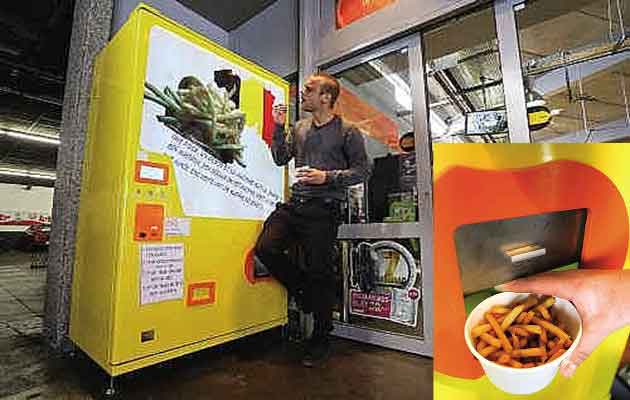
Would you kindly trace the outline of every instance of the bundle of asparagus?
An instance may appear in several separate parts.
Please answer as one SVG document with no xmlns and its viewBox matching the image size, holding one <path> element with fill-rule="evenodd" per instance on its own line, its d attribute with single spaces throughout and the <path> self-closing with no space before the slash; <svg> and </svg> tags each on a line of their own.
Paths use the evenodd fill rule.
<svg viewBox="0 0 630 400">
<path fill-rule="evenodd" d="M 243 147 L 240 143 L 241 134 L 245 123 L 245 114 L 236 108 L 235 103 L 229 99 L 234 94 L 222 89 L 216 88 L 213 83 L 205 85 L 197 78 L 190 76 L 182 79 L 178 86 L 178 90 L 174 91 L 167 86 L 162 91 L 150 83 L 145 81 L 145 89 L 144 98 L 165 107 L 165 114 L 157 116 L 158 121 L 179 134 L 198 143 L 211 154 L 225 163 L 231 163 L 235 161 L 243 167 L 242 156 Z"/>
</svg>

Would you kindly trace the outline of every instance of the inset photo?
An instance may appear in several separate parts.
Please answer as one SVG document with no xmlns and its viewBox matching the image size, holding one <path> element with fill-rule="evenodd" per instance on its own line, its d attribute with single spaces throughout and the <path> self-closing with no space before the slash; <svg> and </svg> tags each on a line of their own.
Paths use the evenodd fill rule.
<svg viewBox="0 0 630 400">
<path fill-rule="evenodd" d="M 482 144 L 454 145 L 434 145 L 434 338 L 434 398 L 439 400 L 462 399 L 607 399 L 614 385 L 621 384 L 623 353 L 627 345 L 630 319 L 629 222 L 630 185 L 628 179 L 630 145 L 622 144 Z"/>
</svg>

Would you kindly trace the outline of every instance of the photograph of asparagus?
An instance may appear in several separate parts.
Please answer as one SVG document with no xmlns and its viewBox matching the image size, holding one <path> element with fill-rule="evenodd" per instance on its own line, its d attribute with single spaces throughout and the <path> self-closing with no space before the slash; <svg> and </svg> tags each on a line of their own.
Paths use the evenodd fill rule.
<svg viewBox="0 0 630 400">
<path fill-rule="evenodd" d="M 180 80 L 176 92 L 167 86 L 162 91 L 150 82 L 145 82 L 145 89 L 144 98 L 160 105 L 166 109 L 164 115 L 156 115 L 157 120 L 173 131 L 194 142 L 199 145 L 210 154 L 225 163 L 235 162 L 244 167 L 242 159 L 242 154 L 244 147 L 240 142 L 242 133 L 245 123 L 245 114 L 237 108 L 234 102 L 230 99 L 234 94 L 222 88 L 218 88 L 212 83 L 205 85 L 197 78 L 192 76 L 187 76 Z"/>
</svg>

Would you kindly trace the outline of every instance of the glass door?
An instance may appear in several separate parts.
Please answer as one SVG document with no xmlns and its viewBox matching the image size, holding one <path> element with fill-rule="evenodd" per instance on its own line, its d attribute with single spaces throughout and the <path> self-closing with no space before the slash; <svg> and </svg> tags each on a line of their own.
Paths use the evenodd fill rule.
<svg viewBox="0 0 630 400">
<path fill-rule="evenodd" d="M 340 227 L 338 246 L 340 251 L 338 299 L 335 316 L 337 322 L 335 332 L 343 336 L 408 351 L 424 354 L 419 344 L 424 340 L 426 331 L 423 302 L 423 275 L 421 259 L 419 173 L 414 118 L 415 103 L 410 51 L 418 42 L 415 37 L 393 43 L 326 69 L 340 81 L 341 89 L 336 112 L 363 132 L 369 157 L 373 166 L 372 174 L 366 183 L 349 188 L 346 223 Z"/>
<path fill-rule="evenodd" d="M 379 53 L 372 54 L 372 58 L 364 57 L 351 63 L 336 66 L 329 71 L 338 79 L 341 85 L 341 91 L 336 107 L 336 112 L 349 122 L 357 126 L 364 134 L 368 155 L 373 165 L 372 175 L 366 184 L 353 187 L 349 192 L 349 211 L 347 217 L 347 224 L 400 223 L 416 222 L 418 218 L 417 207 L 417 187 L 414 138 L 414 132 L 408 46 L 383 48 Z"/>
</svg>

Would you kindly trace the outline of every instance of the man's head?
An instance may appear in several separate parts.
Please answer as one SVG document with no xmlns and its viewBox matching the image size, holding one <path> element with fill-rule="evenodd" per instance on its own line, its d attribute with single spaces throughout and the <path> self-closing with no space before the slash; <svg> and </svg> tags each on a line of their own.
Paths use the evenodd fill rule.
<svg viewBox="0 0 630 400">
<path fill-rule="evenodd" d="M 314 112 L 327 109 L 332 110 L 339 95 L 340 89 L 338 81 L 331 75 L 324 73 L 313 74 L 307 81 L 301 93 L 302 105 L 303 110 L 309 112 Z"/>
</svg>

